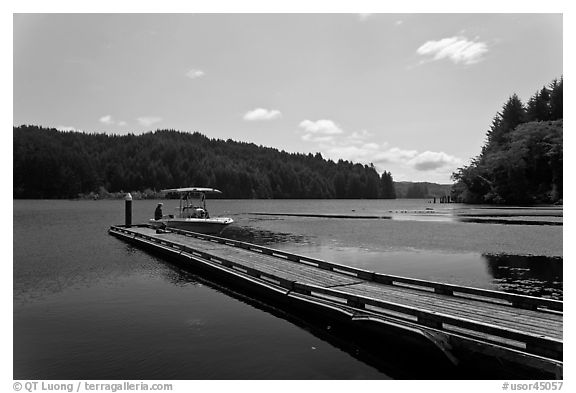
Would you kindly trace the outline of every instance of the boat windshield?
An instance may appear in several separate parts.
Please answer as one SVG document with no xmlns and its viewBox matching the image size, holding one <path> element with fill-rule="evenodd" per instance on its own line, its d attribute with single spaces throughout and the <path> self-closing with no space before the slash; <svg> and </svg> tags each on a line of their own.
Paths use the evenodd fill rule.
<svg viewBox="0 0 576 393">
<path fill-rule="evenodd" d="M 183 195 L 182 194 L 182 199 L 186 202 L 186 206 L 193 206 L 205 208 L 205 193 L 192 192 L 188 192 Z"/>
<path fill-rule="evenodd" d="M 180 216 L 183 218 L 208 218 L 209 216 L 206 206 L 205 197 L 205 193 L 201 192 L 186 192 L 181 194 L 180 199 Z"/>
<path fill-rule="evenodd" d="M 162 192 L 170 194 L 179 194 L 180 204 L 177 210 L 178 218 L 210 218 L 206 206 L 206 194 L 212 193 L 217 194 L 221 194 L 221 191 L 212 188 L 200 187 L 186 187 L 182 188 L 163 189 Z"/>
</svg>

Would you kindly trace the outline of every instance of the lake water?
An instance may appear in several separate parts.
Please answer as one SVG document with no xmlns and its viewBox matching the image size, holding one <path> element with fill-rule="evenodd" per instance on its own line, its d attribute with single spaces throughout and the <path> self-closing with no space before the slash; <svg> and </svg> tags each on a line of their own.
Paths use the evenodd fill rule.
<svg viewBox="0 0 576 393">
<path fill-rule="evenodd" d="M 423 370 L 376 366 L 359 356 L 353 348 L 342 348 L 313 330 L 253 301 L 106 234 L 110 225 L 124 223 L 124 201 L 18 201 L 14 203 L 14 316 L 14 379 L 379 379 L 424 377 Z M 294 200 L 235 201 L 209 200 L 210 215 L 231 216 L 236 222 L 221 235 L 335 262 L 386 273 L 557 299 L 562 299 L 562 212 L 558 209 L 488 209 L 450 205 L 431 204 L 423 200 L 302 201 Z M 144 222 L 152 216 L 157 200 L 133 201 L 133 223 Z M 352 218 L 300 217 L 273 213 L 347 215 Z M 165 214 L 175 205 L 176 201 L 164 201 Z"/>
</svg>

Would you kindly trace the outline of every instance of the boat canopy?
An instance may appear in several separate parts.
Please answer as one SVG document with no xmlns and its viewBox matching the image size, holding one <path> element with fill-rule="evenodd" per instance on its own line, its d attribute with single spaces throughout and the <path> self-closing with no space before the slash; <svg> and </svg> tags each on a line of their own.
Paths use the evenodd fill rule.
<svg viewBox="0 0 576 393">
<path fill-rule="evenodd" d="M 199 187 L 188 187 L 184 188 L 166 189 L 160 191 L 164 192 L 183 193 L 193 192 L 202 193 L 221 193 L 221 191 L 217 190 L 218 189 Z"/>
</svg>

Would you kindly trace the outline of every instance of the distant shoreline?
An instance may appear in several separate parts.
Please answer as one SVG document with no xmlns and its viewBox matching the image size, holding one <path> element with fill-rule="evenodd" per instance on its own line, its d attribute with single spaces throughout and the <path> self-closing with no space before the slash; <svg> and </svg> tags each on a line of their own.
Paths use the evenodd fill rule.
<svg viewBox="0 0 576 393">
<path fill-rule="evenodd" d="M 528 209 L 532 208 L 543 209 L 562 209 L 564 204 L 560 201 L 554 204 L 517 205 L 493 204 L 472 204 L 461 202 L 439 203 L 439 201 L 430 205 L 449 205 L 458 204 L 466 206 L 478 206 L 474 209 Z M 433 201 L 434 196 L 422 198 L 372 198 L 374 199 L 366 198 L 237 198 L 215 197 L 210 199 L 215 200 L 271 200 L 308 200 L 312 201 L 327 200 L 337 200 L 348 201 L 359 200 L 366 201 L 371 200 L 375 201 L 378 200 L 382 201 L 387 200 L 420 200 Z M 99 197 L 95 198 L 89 195 L 76 198 L 13 198 L 13 201 L 22 200 L 31 200 L 78 201 L 92 201 L 107 200 L 124 200 L 128 193 L 111 193 L 111 195 Z M 159 193 L 153 196 L 147 196 L 143 197 L 136 192 L 129 192 L 134 200 L 176 200 L 179 198 L 167 198 L 165 194 Z"/>
</svg>

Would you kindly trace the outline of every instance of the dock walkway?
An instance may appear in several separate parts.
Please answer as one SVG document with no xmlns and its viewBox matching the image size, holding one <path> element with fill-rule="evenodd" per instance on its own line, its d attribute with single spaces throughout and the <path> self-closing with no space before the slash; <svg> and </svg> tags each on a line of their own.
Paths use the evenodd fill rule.
<svg viewBox="0 0 576 393">
<path fill-rule="evenodd" d="M 487 353 L 498 352 L 546 367 L 557 375 L 562 366 L 563 303 L 558 301 L 383 274 L 333 263 L 239 241 L 173 229 L 162 234 L 145 226 L 122 227 L 112 226 L 110 234 L 196 262 L 206 264 L 235 275 L 240 279 L 252 280 L 281 293 L 324 305 L 347 314 L 353 320 L 377 320 L 402 325 L 409 329 L 417 329 L 431 337 L 441 336 L 448 357 L 450 348 L 466 343 L 468 347 Z"/>
</svg>

